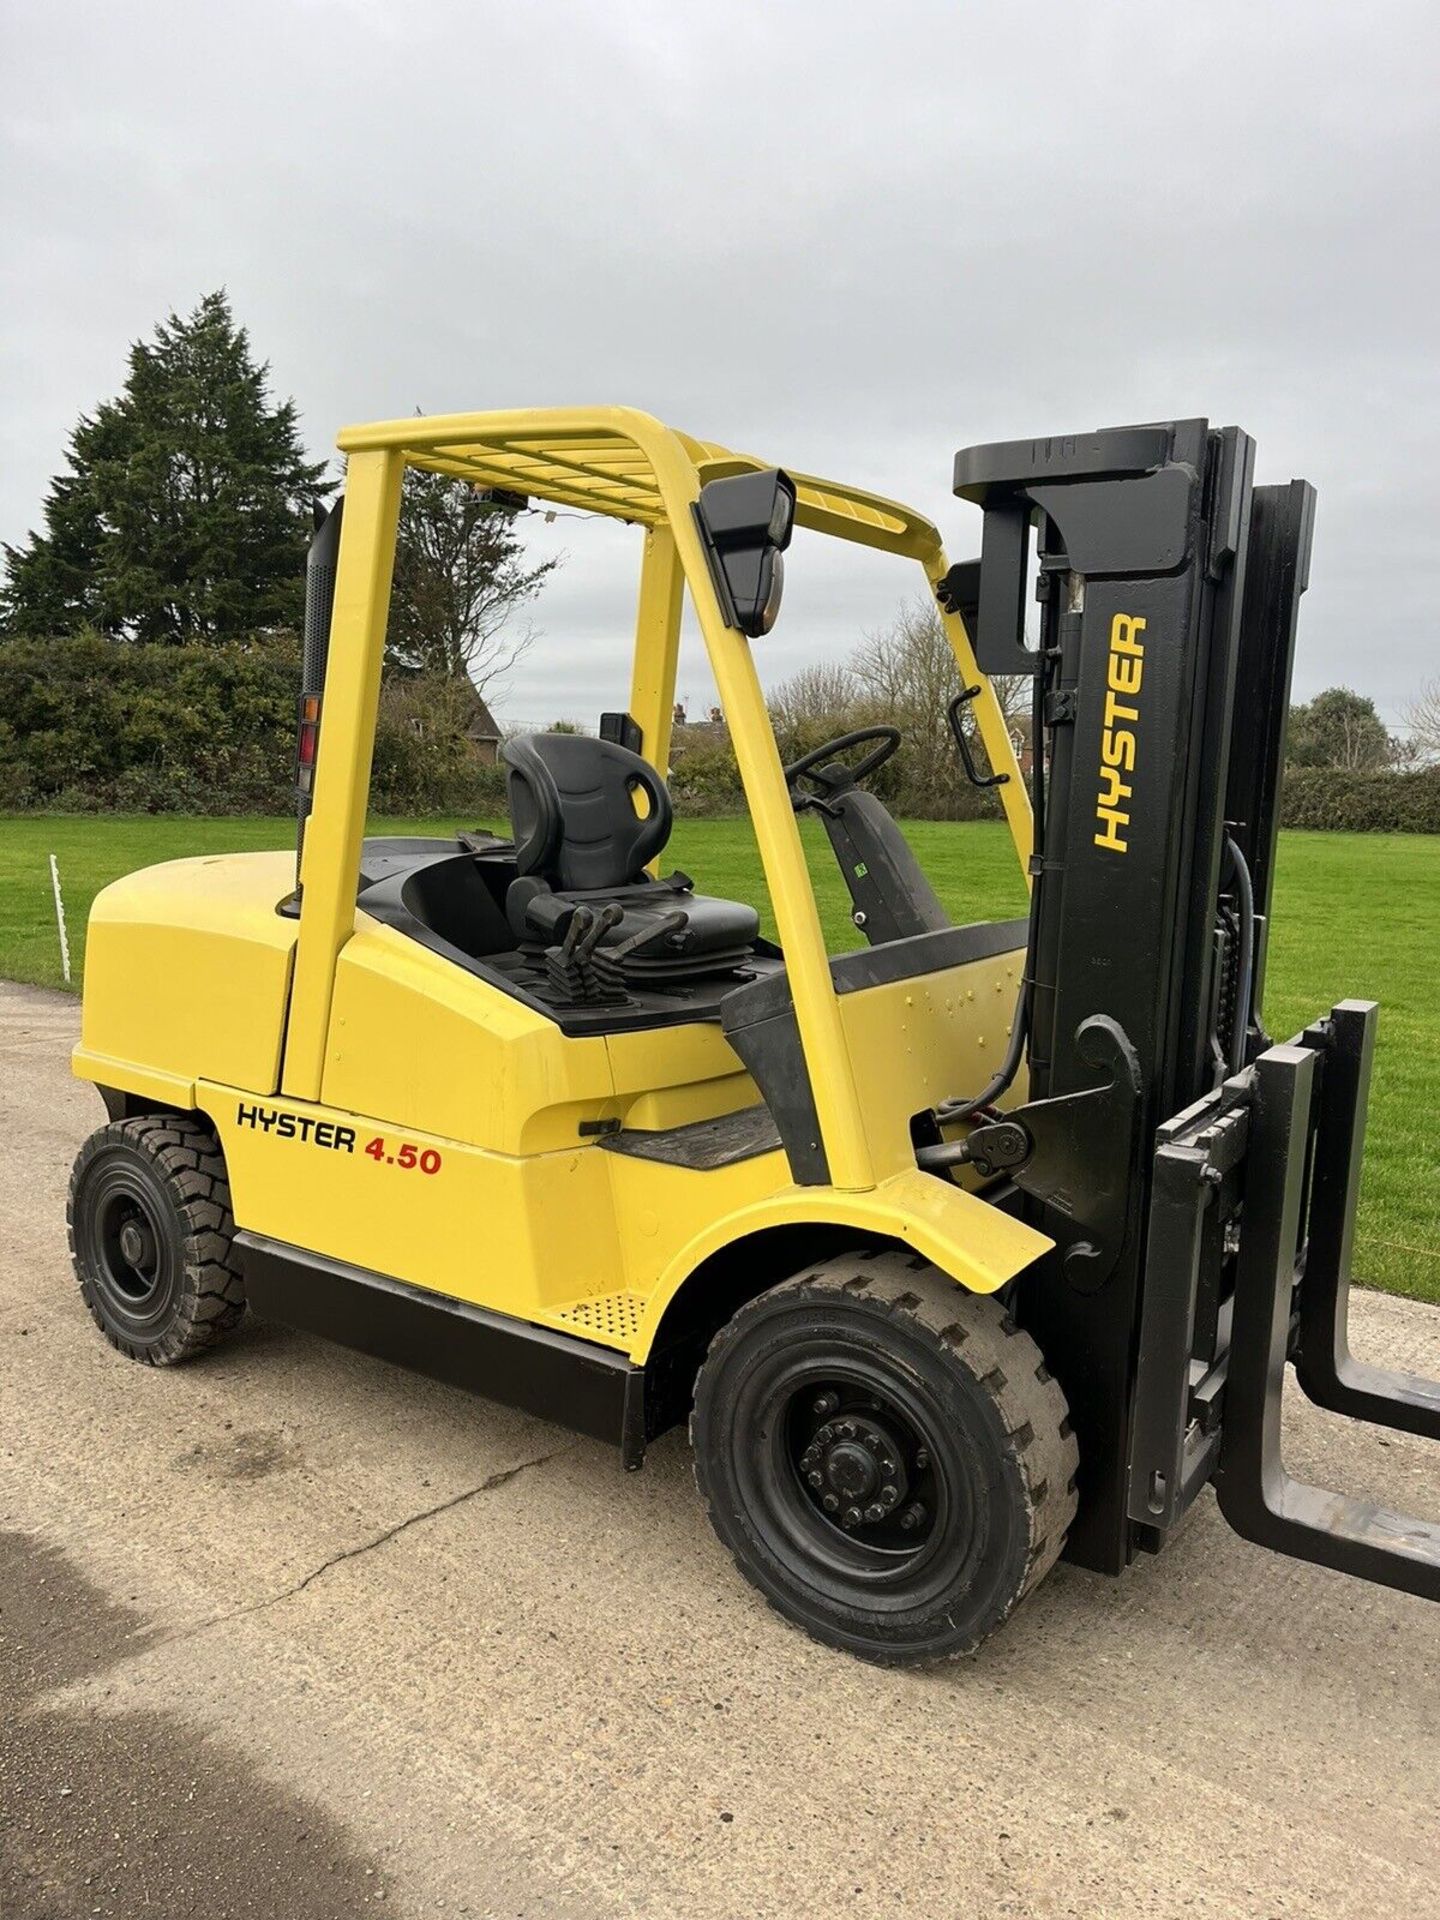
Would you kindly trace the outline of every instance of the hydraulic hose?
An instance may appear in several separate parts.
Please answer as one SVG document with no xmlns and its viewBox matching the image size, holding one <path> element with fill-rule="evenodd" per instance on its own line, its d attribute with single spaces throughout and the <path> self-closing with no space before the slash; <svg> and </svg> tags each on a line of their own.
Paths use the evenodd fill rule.
<svg viewBox="0 0 1440 1920">
<path fill-rule="evenodd" d="M 1225 844 L 1227 883 L 1233 884 L 1239 911 L 1239 946 L 1235 992 L 1235 1004 L 1229 1051 L 1230 1070 L 1237 1073 L 1244 1067 L 1247 1037 L 1252 1014 L 1251 1003 L 1254 978 L 1256 930 L 1253 885 L 1248 864 L 1236 840 L 1227 833 Z"/>
<path fill-rule="evenodd" d="M 1032 713 L 1032 808 L 1033 820 L 1031 882 L 1025 961 L 1020 993 L 1005 1055 L 989 1083 L 976 1098 L 946 1101 L 938 1111 L 938 1118 L 945 1121 L 963 1120 L 990 1106 L 1012 1085 L 1022 1061 L 1029 1030 L 1043 863 L 1045 805 L 1044 748 L 1045 674 L 1043 669 L 1035 674 Z M 931 1163 L 934 1155 L 951 1149 L 927 1149 Z M 952 1144 L 958 1151 L 964 1142 Z"/>
</svg>

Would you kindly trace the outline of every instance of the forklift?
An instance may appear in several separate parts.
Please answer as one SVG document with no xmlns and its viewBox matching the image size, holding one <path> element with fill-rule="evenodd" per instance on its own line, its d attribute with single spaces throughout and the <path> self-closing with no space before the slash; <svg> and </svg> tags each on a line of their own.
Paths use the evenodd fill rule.
<svg viewBox="0 0 1440 1920">
<path fill-rule="evenodd" d="M 76 1073 L 98 1086 L 110 1118 L 77 1157 L 67 1218 L 82 1299 L 115 1348 L 152 1366 L 206 1352 L 251 1309 L 614 1443 L 629 1470 L 664 1431 L 688 1421 L 700 1498 L 740 1570 L 778 1612 L 823 1642 L 890 1666 L 972 1652 L 1061 1558 L 1110 1575 L 1163 1546 L 1207 1483 L 1236 1531 L 1279 1552 L 1431 1599 L 1440 1598 L 1440 1527 L 1291 1479 L 1280 1458 L 1281 1389 L 1289 1366 L 1311 1400 L 1380 1425 L 1440 1438 L 1440 1387 L 1359 1363 L 1348 1349 L 1346 1299 L 1377 1008 L 1346 999 L 1282 1045 L 1261 1026 L 1286 711 L 1315 501 L 1306 482 L 1257 487 L 1251 439 L 1196 419 L 962 450 L 953 487 L 983 514 L 980 560 L 951 566 L 932 522 L 904 505 L 699 441 L 628 408 L 418 417 L 342 433 L 348 484 L 311 546 L 299 730 L 300 850 L 187 859 L 128 875 L 94 902 Z M 407 466 L 455 477 L 510 511 L 533 503 L 630 522 L 642 547 L 629 703 L 589 735 L 533 734 L 505 744 L 511 833 L 367 840 L 367 800 L 402 478 Z M 786 552 L 797 527 L 920 566 L 955 655 L 959 689 L 945 716 L 968 775 L 996 795 L 1029 893 L 1022 919 L 955 926 L 869 779 L 901 742 L 893 726 L 864 727 L 782 766 L 754 661 L 779 612 Z M 729 726 L 779 937 L 763 938 L 755 903 L 708 896 L 662 860 L 673 820 L 666 783 L 682 604 L 688 591 Z M 827 954 L 798 815 L 816 814 L 840 868 L 863 946 Z M 1020 674 L 1033 689 L 1029 791 L 990 681 Z M 1025 634 L 1033 580 L 1039 644 Z"/>
</svg>

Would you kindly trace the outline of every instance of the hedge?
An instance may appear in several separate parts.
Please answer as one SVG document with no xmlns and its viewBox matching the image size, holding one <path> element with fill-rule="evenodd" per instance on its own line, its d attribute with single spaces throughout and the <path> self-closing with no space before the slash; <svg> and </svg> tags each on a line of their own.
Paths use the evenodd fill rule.
<svg viewBox="0 0 1440 1920">
<path fill-rule="evenodd" d="M 1412 772 L 1350 772 L 1336 769 L 1290 768 L 1285 777 L 1282 794 L 1282 825 L 1292 828 L 1336 831 L 1440 834 L 1440 766 Z"/>
<path fill-rule="evenodd" d="M 80 812 L 285 813 L 294 807 L 294 748 L 301 651 L 293 635 L 274 635 L 227 647 L 119 643 L 91 633 L 51 640 L 0 638 L 0 808 Z M 376 733 L 371 802 L 383 812 L 493 815 L 504 803 L 503 769 L 480 765 L 464 735 L 474 709 L 462 690 L 443 682 L 412 680 L 385 686 Z"/>
<path fill-rule="evenodd" d="M 263 636 L 227 647 L 122 644 L 90 633 L 56 640 L 0 638 L 0 808 L 95 812 L 284 813 L 292 809 L 295 707 L 300 675 L 299 645 L 291 635 Z M 453 682 L 421 678 L 388 682 L 382 692 L 372 774 L 372 803 L 383 812 L 457 814 L 492 820 L 505 811 L 504 769 L 480 764 L 464 734 L 475 709 L 465 689 Z M 1409 773 L 1291 768 L 1283 789 L 1282 824 L 1295 828 L 1440 834 L 1440 766 Z M 687 815 L 736 814 L 745 810 L 733 749 L 725 735 L 691 728 L 677 737 L 671 785 L 677 811 Z M 918 775 L 903 747 L 872 783 L 882 799 L 902 817 L 953 819 L 999 816 L 993 793 L 978 794 L 960 782 L 940 795 L 918 791 Z"/>
<path fill-rule="evenodd" d="M 1351 772 L 1335 769 L 1291 768 L 1286 771 L 1282 792 L 1282 825 L 1292 828 L 1335 831 L 1440 834 L 1440 766 L 1413 772 Z M 716 740 L 687 748 L 673 767 L 670 784 L 677 812 L 692 815 L 731 814 L 743 811 L 743 796 L 733 752 L 728 741 Z M 919 791 L 906 774 L 903 748 L 871 784 L 892 811 L 904 818 L 952 820 L 1001 817 L 993 791 L 980 793 L 962 784 L 939 796 Z"/>
<path fill-rule="evenodd" d="M 692 817 L 736 815 L 745 811 L 744 793 L 732 744 L 722 735 L 693 743 L 682 738 L 670 770 L 669 785 L 677 814 Z M 903 744 L 894 757 L 867 780 L 866 785 L 899 818 L 941 820 L 1001 819 L 1004 815 L 993 789 L 975 789 L 959 774 L 939 793 L 927 791 L 914 774 Z M 824 741 L 820 740 L 793 745 L 780 740 L 782 758 Z"/>
</svg>

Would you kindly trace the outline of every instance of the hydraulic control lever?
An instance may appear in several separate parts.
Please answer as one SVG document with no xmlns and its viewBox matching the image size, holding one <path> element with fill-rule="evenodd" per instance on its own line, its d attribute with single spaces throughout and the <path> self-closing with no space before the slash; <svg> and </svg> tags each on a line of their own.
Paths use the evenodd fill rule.
<svg viewBox="0 0 1440 1920">
<path fill-rule="evenodd" d="M 649 924 L 618 945 L 598 947 L 593 955 L 592 966 L 596 981 L 612 997 L 625 997 L 625 976 L 624 963 L 628 956 L 642 948 L 662 940 L 675 945 L 683 944 L 675 939 L 689 923 L 686 911 L 678 909 L 666 915 L 657 923 Z"/>
<path fill-rule="evenodd" d="M 595 952 L 603 936 L 621 921 L 624 911 L 613 901 L 598 912 L 584 904 L 575 908 L 561 942 L 546 949 L 545 957 L 547 981 L 556 997 L 571 1003 L 602 1003 L 619 997 L 597 979 L 594 967 Z"/>
<path fill-rule="evenodd" d="M 547 982 L 554 997 L 571 1004 L 613 1005 L 627 1000 L 625 961 L 631 953 L 660 941 L 674 942 L 688 924 L 688 915 L 681 908 L 644 925 L 628 939 L 612 945 L 604 944 L 606 936 L 624 920 L 624 909 L 613 901 L 598 911 L 584 904 L 576 907 L 570 918 L 563 940 L 545 951 Z"/>
</svg>

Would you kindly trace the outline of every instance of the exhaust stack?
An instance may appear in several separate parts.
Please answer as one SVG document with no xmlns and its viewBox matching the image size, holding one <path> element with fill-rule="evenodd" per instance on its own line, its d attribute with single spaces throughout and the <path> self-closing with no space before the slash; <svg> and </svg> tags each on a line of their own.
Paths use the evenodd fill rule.
<svg viewBox="0 0 1440 1920">
<path fill-rule="evenodd" d="M 328 512 L 318 502 L 315 509 L 315 529 L 306 561 L 306 597 L 303 642 L 302 686 L 299 700 L 296 753 L 297 835 L 296 899 L 298 905 L 305 827 L 311 804 L 335 593 L 344 503 L 343 493 Z"/>
</svg>

